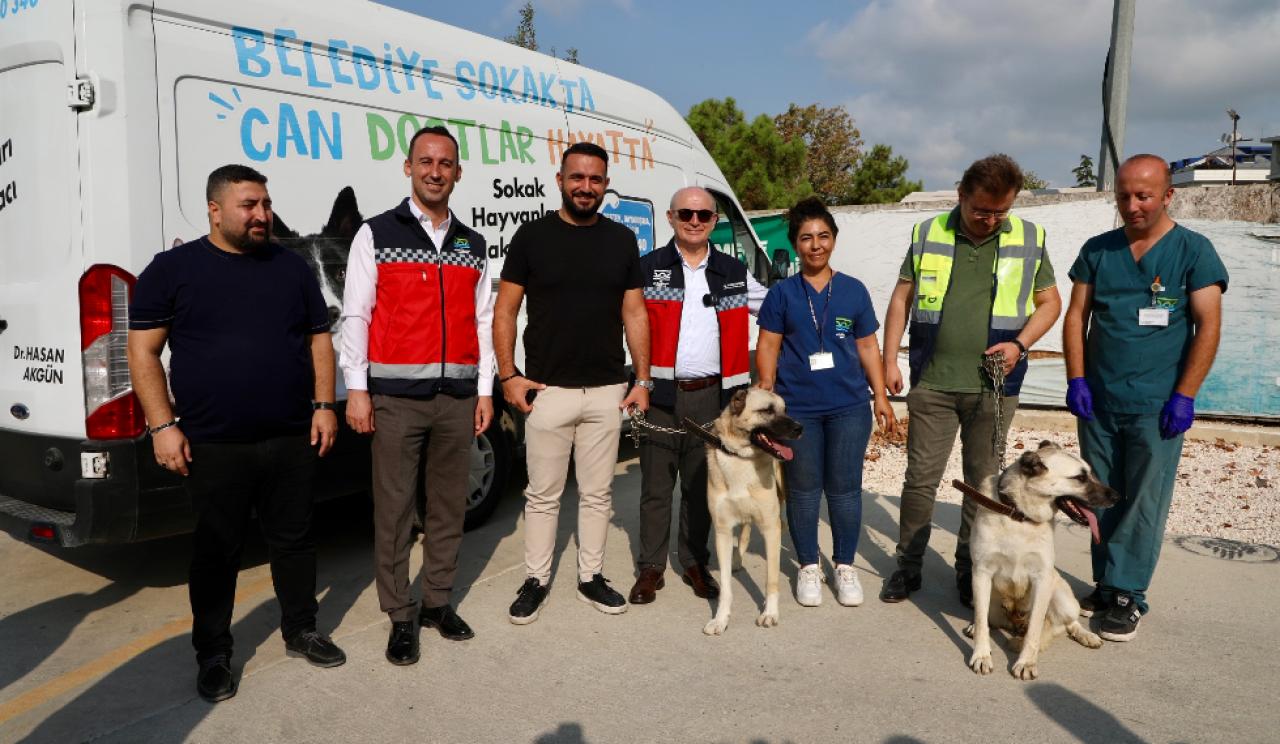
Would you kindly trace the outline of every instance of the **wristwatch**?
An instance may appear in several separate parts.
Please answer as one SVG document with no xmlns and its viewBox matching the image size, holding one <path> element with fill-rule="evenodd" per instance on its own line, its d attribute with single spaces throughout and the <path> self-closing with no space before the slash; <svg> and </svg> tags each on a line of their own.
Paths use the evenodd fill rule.
<svg viewBox="0 0 1280 744">
<path fill-rule="evenodd" d="M 1028 357 L 1028 350 L 1016 337 L 1011 342 L 1019 348 L 1019 361 L 1025 361 Z"/>
<path fill-rule="evenodd" d="M 645 389 L 648 391 L 652 392 L 655 386 L 655 382 L 651 379 L 641 380 L 637 379 L 635 382 L 635 386 Z"/>
<path fill-rule="evenodd" d="M 322 401 L 312 401 L 312 407 L 314 411 L 325 410 L 335 410 L 336 406 L 334 402 Z"/>
</svg>

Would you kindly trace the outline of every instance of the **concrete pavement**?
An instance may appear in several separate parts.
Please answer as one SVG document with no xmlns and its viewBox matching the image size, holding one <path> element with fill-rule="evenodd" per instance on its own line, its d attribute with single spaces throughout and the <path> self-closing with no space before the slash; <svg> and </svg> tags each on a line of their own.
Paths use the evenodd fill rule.
<svg viewBox="0 0 1280 744">
<path fill-rule="evenodd" d="M 331 630 L 350 658 L 344 667 L 324 671 L 285 656 L 263 547 L 256 545 L 241 576 L 235 626 L 240 687 L 237 698 L 212 706 L 196 697 L 184 577 L 188 543 L 183 538 L 130 546 L 50 552 L 0 536 L 0 741 L 174 742 L 179 741 L 671 742 L 1238 741 L 1273 741 L 1280 716 L 1275 700 L 1280 563 L 1270 547 L 1248 551 L 1217 543 L 1167 542 L 1150 596 L 1153 608 L 1133 642 L 1089 650 L 1061 638 L 1041 657 L 1039 681 L 1023 683 L 1007 674 L 1013 657 L 1003 639 L 996 641 L 996 674 L 979 678 L 964 665 L 971 643 L 960 633 L 971 614 L 957 602 L 950 567 L 959 508 L 940 503 L 922 591 L 903 604 L 885 605 L 874 597 L 893 566 L 898 494 L 866 493 L 858 564 L 868 601 L 860 608 L 841 608 L 827 592 L 820 608 L 802 608 L 785 595 L 779 627 L 761 630 L 752 623 L 763 601 L 763 549 L 758 535 L 735 583 L 734 615 L 726 635 L 714 639 L 700 633 L 712 610 L 670 573 L 656 603 L 607 617 L 576 599 L 572 528 L 576 512 L 572 490 L 565 495 L 554 587 L 540 621 L 521 628 L 508 623 L 505 611 L 523 577 L 520 497 L 513 491 L 487 526 L 466 535 L 455 602 L 478 636 L 459 644 L 424 630 L 422 663 L 399 669 L 382 659 L 388 625 L 373 595 L 368 509 L 360 498 L 321 506 L 318 518 L 322 629 Z M 624 594 L 632 582 L 631 541 L 637 530 L 638 462 L 624 441 L 605 573 Z M 1080 595 L 1088 589 L 1088 534 L 1064 523 L 1058 529 L 1059 566 Z M 784 593 L 795 577 L 784 540 Z"/>
</svg>

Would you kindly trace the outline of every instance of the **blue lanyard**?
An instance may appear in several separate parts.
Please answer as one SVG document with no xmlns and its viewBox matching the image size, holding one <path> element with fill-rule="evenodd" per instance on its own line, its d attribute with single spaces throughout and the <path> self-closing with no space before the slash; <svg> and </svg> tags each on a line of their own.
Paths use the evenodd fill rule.
<svg viewBox="0 0 1280 744">
<path fill-rule="evenodd" d="M 822 333 L 822 328 L 825 327 L 827 314 L 830 304 L 831 294 L 836 272 L 833 271 L 825 289 L 826 298 L 821 323 L 819 323 L 809 292 L 809 286 L 807 281 L 801 276 L 801 281 L 805 291 L 806 300 L 808 304 L 812 320 L 818 337 L 820 353 L 825 351 Z"/>
</svg>

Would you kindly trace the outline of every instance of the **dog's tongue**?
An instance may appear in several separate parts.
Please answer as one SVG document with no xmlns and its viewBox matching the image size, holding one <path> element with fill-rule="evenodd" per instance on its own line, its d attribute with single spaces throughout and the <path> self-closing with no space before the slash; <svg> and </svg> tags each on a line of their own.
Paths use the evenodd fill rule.
<svg viewBox="0 0 1280 744">
<path fill-rule="evenodd" d="M 1099 525 L 1095 514 L 1092 509 L 1082 509 L 1083 515 L 1087 521 L 1091 533 L 1093 544 L 1101 544 Z"/>
<path fill-rule="evenodd" d="M 762 432 L 758 432 L 756 435 L 760 441 L 769 449 L 773 451 L 776 455 L 785 461 L 791 461 L 793 458 L 793 450 L 788 446 L 770 437 Z"/>
<path fill-rule="evenodd" d="M 1068 498 L 1064 498 L 1059 501 L 1061 507 L 1074 522 L 1088 524 L 1094 545 L 1101 542 L 1098 522 L 1095 514 L 1092 509 L 1082 507 L 1073 500 Z"/>
</svg>

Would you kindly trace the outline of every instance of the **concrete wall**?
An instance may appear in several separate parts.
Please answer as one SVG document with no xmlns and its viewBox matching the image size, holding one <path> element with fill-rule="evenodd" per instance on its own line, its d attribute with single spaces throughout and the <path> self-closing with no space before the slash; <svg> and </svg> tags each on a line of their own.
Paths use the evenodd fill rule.
<svg viewBox="0 0 1280 744">
<path fill-rule="evenodd" d="M 1280 223 L 1280 184 L 1251 184 L 1233 186 L 1208 186 L 1186 187 L 1177 189 L 1170 211 L 1174 219 L 1230 220 L 1274 224 Z M 957 203 L 954 198 L 905 203 L 874 205 L 844 205 L 830 208 L 834 214 L 910 211 L 921 212 L 937 212 L 952 208 Z M 1015 208 L 1022 208 L 1102 199 L 1112 201 L 1112 195 L 1095 192 L 1081 192 L 1073 190 L 1067 193 L 1046 193 L 1022 192 L 1015 203 Z M 749 217 L 779 214 L 786 210 L 759 210 L 747 212 Z"/>
<path fill-rule="evenodd" d="M 1170 210 L 1171 215 L 1176 219 L 1232 220 L 1273 224 L 1280 223 L 1280 184 L 1251 184 L 1233 186 L 1201 186 L 1178 188 Z"/>
</svg>

